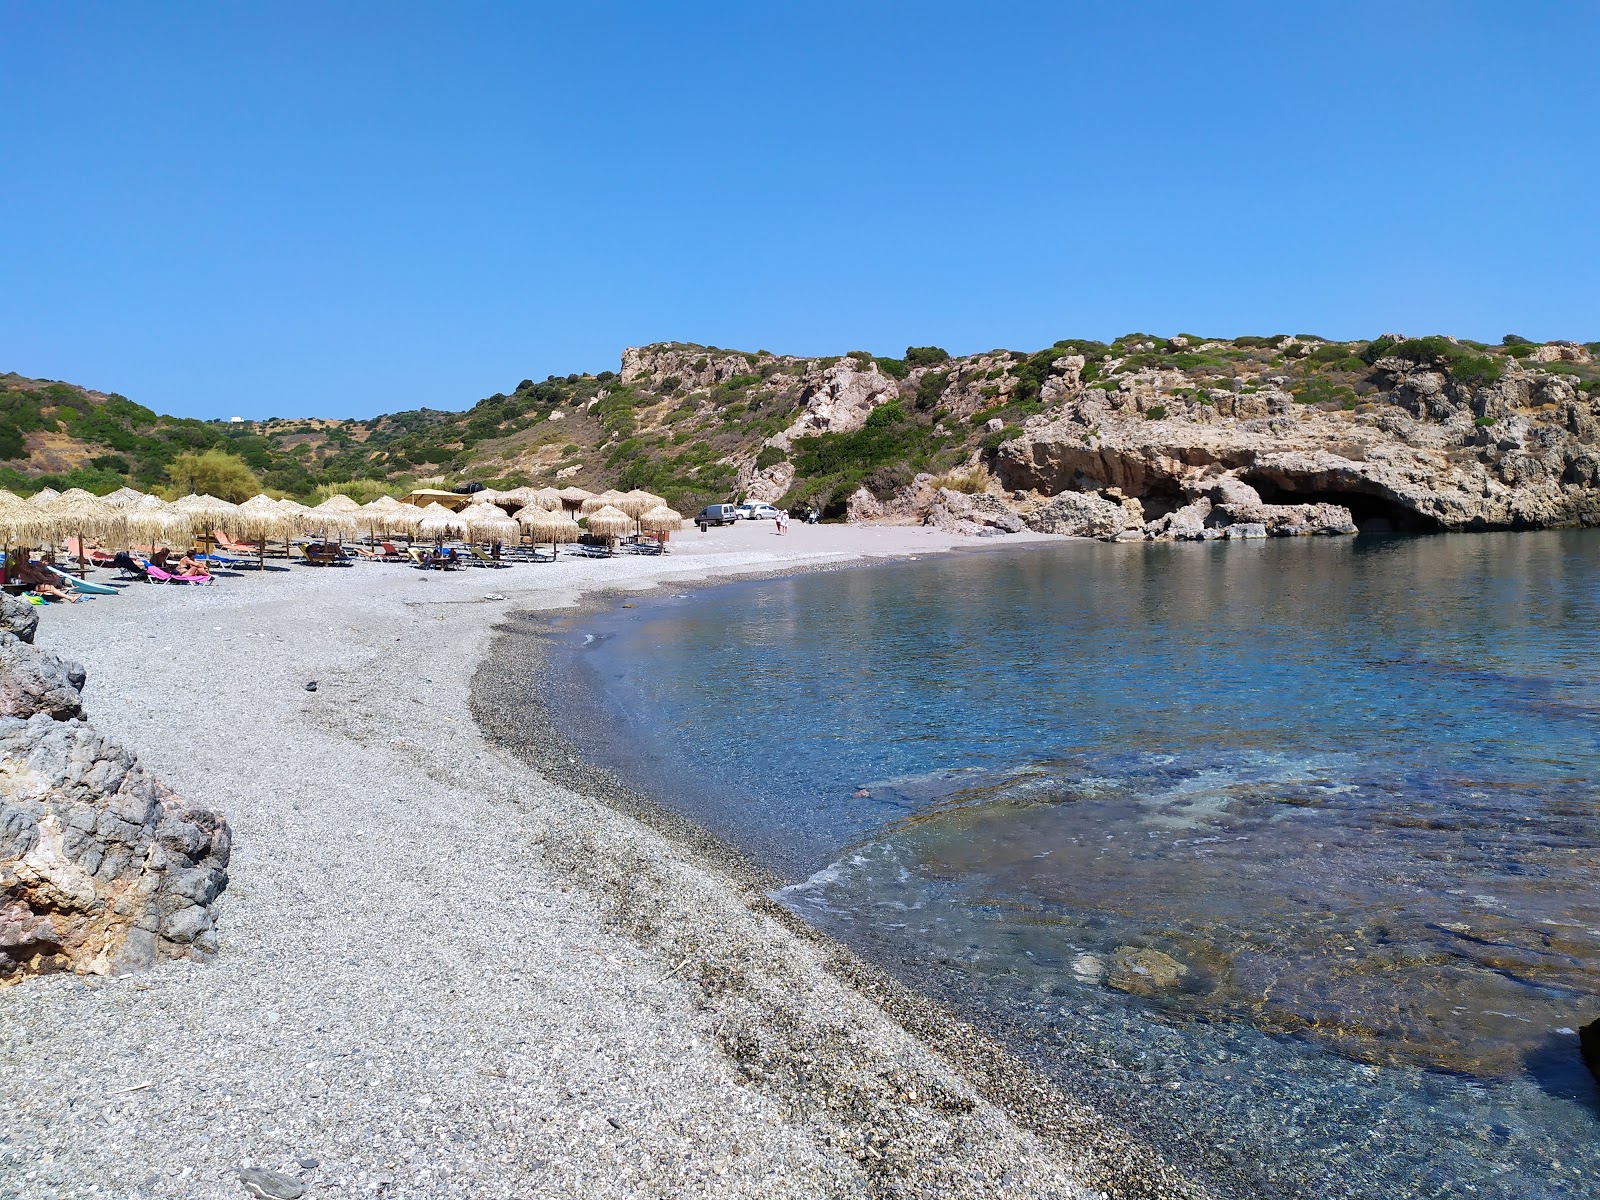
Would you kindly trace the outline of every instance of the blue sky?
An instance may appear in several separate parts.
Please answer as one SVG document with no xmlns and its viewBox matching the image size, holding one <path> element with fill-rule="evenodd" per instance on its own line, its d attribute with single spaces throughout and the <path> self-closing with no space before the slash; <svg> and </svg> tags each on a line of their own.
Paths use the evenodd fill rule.
<svg viewBox="0 0 1600 1200">
<path fill-rule="evenodd" d="M 1212 4 L 326 3 L 103 5 L 1 1 L 0 368 L 121 392 L 158 410 L 196 416 L 360 416 L 423 405 L 456 409 L 525 378 L 615 367 L 622 346 L 667 338 L 789 353 L 900 352 L 909 344 L 940 344 L 957 353 L 1127 332 L 1409 334 L 1600 338 L 1600 102 L 1591 75 L 1600 45 L 1600 5 L 1551 3 Z"/>
</svg>

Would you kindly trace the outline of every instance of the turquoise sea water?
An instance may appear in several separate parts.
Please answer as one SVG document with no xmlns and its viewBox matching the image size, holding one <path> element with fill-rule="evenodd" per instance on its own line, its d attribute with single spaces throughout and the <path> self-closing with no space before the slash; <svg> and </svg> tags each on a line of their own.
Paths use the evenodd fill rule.
<svg viewBox="0 0 1600 1200">
<path fill-rule="evenodd" d="M 1575 1029 L 1600 1011 L 1600 535 L 1577 533 L 1021 548 L 719 587 L 574 621 L 561 634 L 571 672 L 585 682 L 571 719 L 611 731 L 592 751 L 657 798 L 692 815 L 793 881 L 778 897 L 800 914 L 1005 1037 L 1019 1053 L 1237 1196 L 1567 1197 L 1600 1195 L 1600 1097 L 1578 1057 Z"/>
</svg>

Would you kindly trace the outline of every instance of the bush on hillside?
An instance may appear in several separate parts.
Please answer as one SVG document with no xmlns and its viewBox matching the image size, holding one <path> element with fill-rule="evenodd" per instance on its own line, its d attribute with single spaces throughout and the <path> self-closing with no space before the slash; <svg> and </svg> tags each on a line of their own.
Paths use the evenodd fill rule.
<svg viewBox="0 0 1600 1200">
<path fill-rule="evenodd" d="M 940 347 L 935 346 L 913 347 L 907 347 L 904 357 L 904 361 L 908 367 L 914 368 L 937 365 L 946 362 L 950 357 L 947 351 Z"/>
<path fill-rule="evenodd" d="M 203 451 L 180 454 L 169 463 L 166 470 L 166 481 L 179 496 L 191 493 L 208 494 L 237 504 L 261 492 L 260 480 L 243 460 L 223 450 L 212 449 Z"/>
</svg>

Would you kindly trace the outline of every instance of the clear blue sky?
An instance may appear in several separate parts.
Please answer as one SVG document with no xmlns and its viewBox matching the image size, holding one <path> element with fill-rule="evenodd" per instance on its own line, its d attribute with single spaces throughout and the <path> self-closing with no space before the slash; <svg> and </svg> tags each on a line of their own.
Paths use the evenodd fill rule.
<svg viewBox="0 0 1600 1200">
<path fill-rule="evenodd" d="M 364 415 L 421 405 L 457 408 L 526 378 L 615 367 L 622 346 L 669 338 L 791 353 L 900 352 L 909 344 L 941 344 L 956 353 L 1126 332 L 1409 334 L 1600 338 L 1600 7 L 1591 3 L 966 3 L 437 3 L 1 3 L 0 368 L 118 391 L 161 411 L 204 416 Z"/>
</svg>

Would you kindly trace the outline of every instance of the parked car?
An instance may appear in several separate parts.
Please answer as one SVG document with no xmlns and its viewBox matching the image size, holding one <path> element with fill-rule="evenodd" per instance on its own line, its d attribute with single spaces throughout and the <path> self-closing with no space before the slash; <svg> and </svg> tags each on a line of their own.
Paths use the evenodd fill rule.
<svg viewBox="0 0 1600 1200">
<path fill-rule="evenodd" d="M 711 525 L 719 526 L 733 524 L 742 517 L 736 505 L 729 504 L 713 504 L 705 507 L 695 516 L 694 522 L 703 533 Z"/>
<path fill-rule="evenodd" d="M 778 511 L 772 504 L 755 502 L 747 502 L 738 506 L 738 512 L 743 519 L 751 520 L 776 519 L 778 515 Z"/>
</svg>

